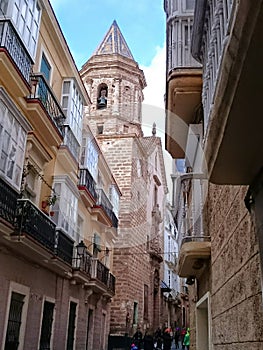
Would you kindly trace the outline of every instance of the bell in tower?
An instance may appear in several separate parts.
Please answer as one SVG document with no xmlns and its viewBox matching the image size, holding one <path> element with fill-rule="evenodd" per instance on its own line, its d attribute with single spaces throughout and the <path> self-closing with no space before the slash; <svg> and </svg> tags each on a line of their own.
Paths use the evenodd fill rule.
<svg viewBox="0 0 263 350">
<path fill-rule="evenodd" d="M 104 88 L 102 88 L 100 92 L 100 95 L 97 101 L 98 101 L 98 105 L 97 103 L 98 109 L 102 109 L 107 107 L 107 90 Z"/>
</svg>

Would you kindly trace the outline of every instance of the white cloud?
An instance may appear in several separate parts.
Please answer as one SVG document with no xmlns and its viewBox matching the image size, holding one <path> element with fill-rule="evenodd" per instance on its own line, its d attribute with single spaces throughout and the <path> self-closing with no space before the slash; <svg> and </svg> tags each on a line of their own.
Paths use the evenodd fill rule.
<svg viewBox="0 0 263 350">
<path fill-rule="evenodd" d="M 147 86 L 144 91 L 144 103 L 150 105 L 154 105 L 164 109 L 164 99 L 165 87 L 166 55 L 165 44 L 162 48 L 158 47 L 156 49 L 156 54 L 153 58 L 150 66 L 146 67 L 143 66 L 141 67 L 144 72 L 146 78 Z"/>
<path fill-rule="evenodd" d="M 172 183 L 170 175 L 172 174 L 172 159 L 169 153 L 165 149 L 165 111 L 164 96 L 165 92 L 166 70 L 166 52 L 165 45 L 161 48 L 157 46 L 156 53 L 149 67 L 139 66 L 144 72 L 146 78 L 147 86 L 144 91 L 144 100 L 142 114 L 142 128 L 145 136 L 152 135 L 152 126 L 155 121 L 156 125 L 157 130 L 156 135 L 157 136 L 161 137 L 164 153 L 164 160 L 166 171 L 166 175 L 169 192 L 168 196 L 168 200 L 172 200 L 171 195 Z"/>
</svg>

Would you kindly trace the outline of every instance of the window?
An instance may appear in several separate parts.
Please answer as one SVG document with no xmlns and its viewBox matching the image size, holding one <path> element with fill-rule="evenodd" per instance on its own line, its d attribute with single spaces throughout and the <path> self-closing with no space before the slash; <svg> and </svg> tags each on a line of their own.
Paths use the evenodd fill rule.
<svg viewBox="0 0 263 350">
<path fill-rule="evenodd" d="M 47 350 L 51 349 L 51 340 L 53 323 L 54 303 L 49 302 L 45 300 L 44 305 L 42 320 L 41 331 L 40 341 L 40 345 L 39 349 L 42 350 Z"/>
<path fill-rule="evenodd" d="M 96 233 L 94 233 L 93 242 L 93 256 L 96 258 L 98 254 L 101 250 L 101 240 L 100 236 Z"/>
<path fill-rule="evenodd" d="M 91 329 L 93 322 L 93 310 L 91 309 L 89 309 L 88 312 L 87 330 L 86 341 L 86 350 L 90 349 L 92 347 L 88 346 L 91 345 L 91 341 L 90 337 Z"/>
<path fill-rule="evenodd" d="M 145 284 L 144 287 L 144 319 L 147 320 L 148 320 L 148 302 L 149 292 L 148 285 Z"/>
<path fill-rule="evenodd" d="M 187 10 L 193 10 L 195 6 L 195 0 L 185 0 L 186 11 Z"/>
<path fill-rule="evenodd" d="M 134 302 L 133 317 L 133 324 L 137 324 L 138 322 L 138 303 L 136 302 Z"/>
<path fill-rule="evenodd" d="M 120 197 L 116 187 L 117 186 L 113 185 L 110 188 L 109 194 L 109 198 L 113 206 L 113 210 L 116 216 L 118 217 L 119 207 L 119 201 Z"/>
<path fill-rule="evenodd" d="M 103 130 L 104 128 L 103 124 L 97 124 L 97 135 L 99 135 L 103 134 Z"/>
<path fill-rule="evenodd" d="M 95 181 L 97 180 L 98 174 L 98 156 L 99 158 L 98 148 L 94 139 L 93 136 L 87 136 L 82 139 L 81 160 L 81 166 L 88 169 Z"/>
<path fill-rule="evenodd" d="M 51 65 L 49 64 L 48 60 L 43 52 L 42 57 L 40 69 L 41 73 L 43 73 L 43 74 L 46 79 L 48 83 L 50 80 Z"/>
<path fill-rule="evenodd" d="M 81 95 L 74 81 L 72 79 L 63 81 L 62 94 L 62 108 L 66 116 L 66 122 L 70 127 L 74 135 L 79 142 L 81 142 L 82 132 L 83 108 L 84 103 Z"/>
<path fill-rule="evenodd" d="M 77 230 L 77 213 L 78 203 L 77 194 L 74 193 L 70 180 L 67 178 L 60 179 L 56 178 L 54 185 L 54 190 L 58 195 L 58 199 L 53 207 L 54 215 L 53 219 L 59 228 L 61 228 L 70 236 L 76 241 L 78 235 Z M 57 181 L 61 179 L 61 182 Z"/>
<path fill-rule="evenodd" d="M 14 23 L 16 28 L 20 34 L 24 43 L 30 54 L 34 58 L 35 56 L 38 36 L 40 23 L 41 14 L 41 10 L 37 0 L 12 0 L 13 4 L 10 8 L 11 14 L 10 14 Z"/>
<path fill-rule="evenodd" d="M 5 346 L 5 350 L 14 349 L 18 349 L 20 341 L 20 330 L 22 319 L 22 312 L 24 304 L 25 295 L 23 295 L 19 293 L 13 291 L 11 295 L 11 299 L 9 313 L 7 330 L 6 335 Z"/>
<path fill-rule="evenodd" d="M 72 350 L 74 349 L 75 337 L 76 317 L 77 305 L 75 302 L 71 301 L 70 302 L 69 318 L 68 322 L 67 341 L 67 345 L 66 349 L 68 350 Z"/>
<path fill-rule="evenodd" d="M 20 190 L 24 159 L 24 156 L 26 144 L 26 136 L 27 134 L 25 129 L 26 125 L 24 120 L 22 116 L 15 109 L 7 99 L 5 99 L 4 94 L 1 97 L 1 89 L 0 92 L 0 172 L 5 179 L 10 183 L 17 189 Z"/>
</svg>

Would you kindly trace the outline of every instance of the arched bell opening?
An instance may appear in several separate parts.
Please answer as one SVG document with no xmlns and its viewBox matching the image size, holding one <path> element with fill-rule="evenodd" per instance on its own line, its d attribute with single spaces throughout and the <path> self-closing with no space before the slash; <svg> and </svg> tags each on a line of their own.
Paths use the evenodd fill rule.
<svg viewBox="0 0 263 350">
<path fill-rule="evenodd" d="M 108 88 L 108 86 L 107 85 L 103 83 L 104 84 L 100 84 L 98 88 L 97 103 L 97 109 L 103 109 L 107 107 Z"/>
</svg>

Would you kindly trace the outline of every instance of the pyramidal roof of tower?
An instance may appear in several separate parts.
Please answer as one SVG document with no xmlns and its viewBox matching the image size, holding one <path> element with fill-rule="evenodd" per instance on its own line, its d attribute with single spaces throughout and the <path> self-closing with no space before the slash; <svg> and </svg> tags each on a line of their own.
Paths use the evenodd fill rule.
<svg viewBox="0 0 263 350">
<path fill-rule="evenodd" d="M 124 38 L 116 21 L 117 20 L 114 20 L 110 28 L 106 34 L 103 40 L 99 46 L 94 53 L 94 55 L 111 54 L 118 54 L 129 58 L 134 60 L 133 56 Z"/>
</svg>

